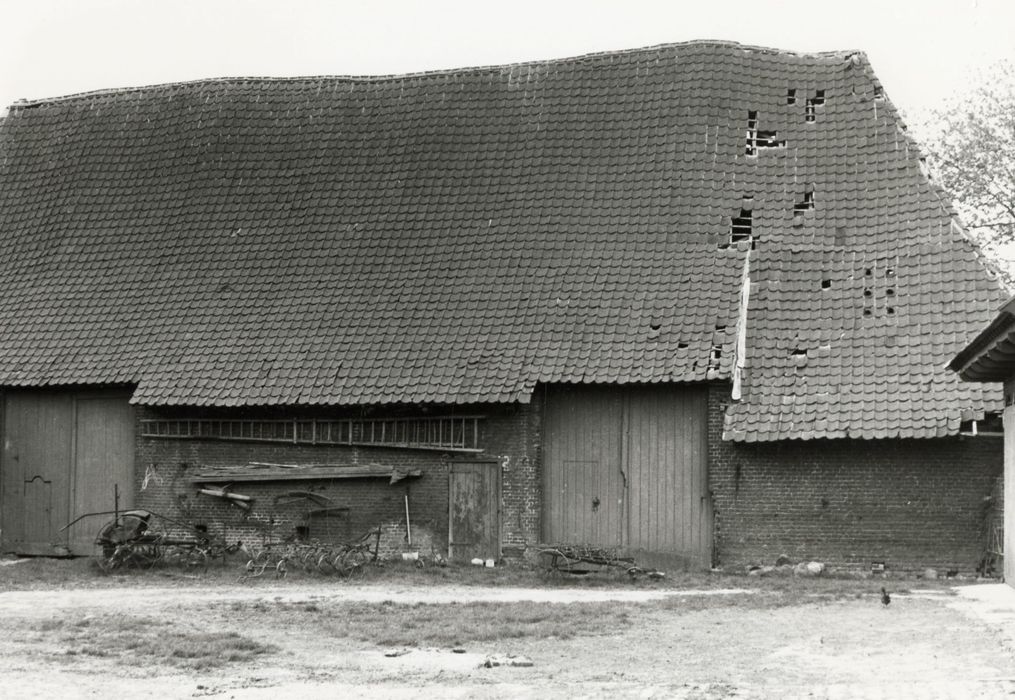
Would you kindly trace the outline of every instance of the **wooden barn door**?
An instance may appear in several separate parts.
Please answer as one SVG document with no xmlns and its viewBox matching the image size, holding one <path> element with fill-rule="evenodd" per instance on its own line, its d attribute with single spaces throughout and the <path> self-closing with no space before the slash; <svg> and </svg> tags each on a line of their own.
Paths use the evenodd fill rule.
<svg viewBox="0 0 1015 700">
<path fill-rule="evenodd" d="M 500 464 L 493 461 L 451 462 L 449 477 L 449 558 L 456 561 L 469 561 L 474 558 L 489 559 L 499 559 L 501 554 L 500 547 Z"/>
<path fill-rule="evenodd" d="M 686 389 L 665 391 L 654 389 L 629 389 L 626 398 L 626 444 L 629 502 L 627 547 L 636 552 L 679 555 L 704 568 L 711 565 L 712 517 L 707 481 L 707 392 Z"/>
<path fill-rule="evenodd" d="M 702 389 L 667 387 L 626 388 L 555 387 L 548 389 L 544 420 L 544 490 L 543 535 L 546 542 L 617 546 L 644 554 L 661 555 L 654 560 L 671 558 L 696 566 L 709 566 L 711 559 L 712 520 L 707 480 L 707 393 Z"/>
<path fill-rule="evenodd" d="M 134 457 L 133 414 L 125 395 L 20 390 L 6 392 L 4 403 L 4 446 L 0 463 L 0 541 L 3 551 L 39 555 L 92 554 L 95 535 L 104 520 L 100 517 L 87 520 L 69 530 L 61 530 L 77 515 L 91 511 L 111 510 L 113 506 L 113 484 L 118 485 L 121 496 L 120 508 L 129 508 L 133 503 L 133 463 Z"/>
<path fill-rule="evenodd" d="M 120 510 L 128 509 L 134 506 L 134 434 L 133 411 L 126 396 L 77 396 L 75 400 L 75 444 L 71 488 L 72 516 L 112 509 L 115 501 L 114 494 L 118 493 Z M 98 526 L 111 517 L 87 519 L 69 529 L 69 544 L 73 554 L 91 554 Z"/>
<path fill-rule="evenodd" d="M 544 539 L 550 543 L 579 543 L 611 547 L 623 545 L 625 509 L 625 477 L 622 462 L 621 422 L 622 412 L 622 397 L 616 389 L 583 388 L 579 389 L 554 388 L 549 398 L 544 419 L 545 443 L 544 462 L 547 466 L 544 475 Z"/>
</svg>

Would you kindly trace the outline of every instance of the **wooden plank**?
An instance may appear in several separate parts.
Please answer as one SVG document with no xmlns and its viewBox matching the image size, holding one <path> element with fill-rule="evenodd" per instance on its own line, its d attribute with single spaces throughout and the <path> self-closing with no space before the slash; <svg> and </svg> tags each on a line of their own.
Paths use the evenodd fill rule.
<svg viewBox="0 0 1015 700">
<path fill-rule="evenodd" d="M 190 480 L 196 483 L 219 482 L 247 482 L 328 479 L 383 478 L 398 480 L 409 477 L 420 477 L 422 473 L 421 469 L 402 470 L 389 467 L 362 466 L 362 467 L 315 468 L 301 469 L 262 469 L 252 470 L 238 469 L 234 470 L 224 469 L 195 473 Z"/>
</svg>

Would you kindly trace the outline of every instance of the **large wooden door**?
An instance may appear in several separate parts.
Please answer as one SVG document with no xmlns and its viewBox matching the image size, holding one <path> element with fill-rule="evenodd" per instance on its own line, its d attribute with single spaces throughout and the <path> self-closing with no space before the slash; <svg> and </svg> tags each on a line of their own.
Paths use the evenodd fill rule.
<svg viewBox="0 0 1015 700">
<path fill-rule="evenodd" d="M 500 464 L 493 461 L 451 462 L 449 477 L 449 558 L 456 561 L 469 561 L 474 558 L 500 559 Z"/>
<path fill-rule="evenodd" d="M 6 392 L 4 403 L 4 443 L 0 465 L 0 545 L 4 551 L 35 555 L 92 554 L 95 534 L 104 519 L 91 518 L 68 530 L 62 529 L 77 515 L 92 511 L 112 510 L 114 506 L 114 484 L 119 489 L 121 509 L 132 507 L 134 489 L 133 474 L 134 450 L 132 410 L 123 394 L 20 390 Z"/>
<path fill-rule="evenodd" d="M 628 548 L 647 552 L 679 554 L 691 558 L 703 566 L 711 565 L 711 507 L 707 482 L 707 394 L 703 391 L 643 389 L 630 389 L 626 397 L 626 448 L 629 485 Z"/>
<path fill-rule="evenodd" d="M 120 510 L 129 509 L 134 505 L 134 435 L 133 412 L 126 397 L 92 396 L 77 396 L 75 400 L 75 444 L 71 488 L 72 515 L 110 510 L 118 498 Z M 87 519 L 71 528 L 68 534 L 71 549 L 74 554 L 91 553 L 97 531 L 95 519 Z"/>
<path fill-rule="evenodd" d="M 548 389 L 544 418 L 544 488 L 543 537 L 546 542 L 596 545 L 671 556 L 697 566 L 708 566 L 711 561 L 712 518 L 707 479 L 707 395 L 704 389 L 677 387 L 608 388 L 596 387 L 553 387 Z"/>
<path fill-rule="evenodd" d="M 549 401 L 544 419 L 544 428 L 546 436 L 544 462 L 551 466 L 544 471 L 544 540 L 554 543 L 578 543 L 606 546 L 622 545 L 625 496 L 621 435 L 622 397 L 615 389 L 582 388 L 573 390 L 555 389 Z"/>
</svg>

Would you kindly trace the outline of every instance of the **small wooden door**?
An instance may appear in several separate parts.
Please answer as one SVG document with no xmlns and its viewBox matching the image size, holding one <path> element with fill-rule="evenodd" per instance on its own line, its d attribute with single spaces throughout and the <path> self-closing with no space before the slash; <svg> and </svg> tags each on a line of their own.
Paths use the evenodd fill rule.
<svg viewBox="0 0 1015 700">
<path fill-rule="evenodd" d="M 458 561 L 468 561 L 474 558 L 500 559 L 500 463 L 489 461 L 469 461 L 451 463 L 449 478 L 449 558 Z"/>
</svg>

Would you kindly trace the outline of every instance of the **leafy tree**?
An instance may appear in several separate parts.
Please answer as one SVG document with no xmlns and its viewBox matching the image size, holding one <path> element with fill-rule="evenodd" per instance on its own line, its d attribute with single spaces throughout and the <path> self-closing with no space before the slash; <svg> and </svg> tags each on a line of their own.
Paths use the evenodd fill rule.
<svg viewBox="0 0 1015 700">
<path fill-rule="evenodd" d="M 933 121 L 925 126 L 930 138 L 925 146 L 929 166 L 935 178 L 950 194 L 968 233 L 996 266 L 1010 289 L 1015 281 L 1015 196 L 1015 64 L 1005 61 L 992 67 L 966 97 L 951 103 L 947 109 L 935 112 Z"/>
</svg>

